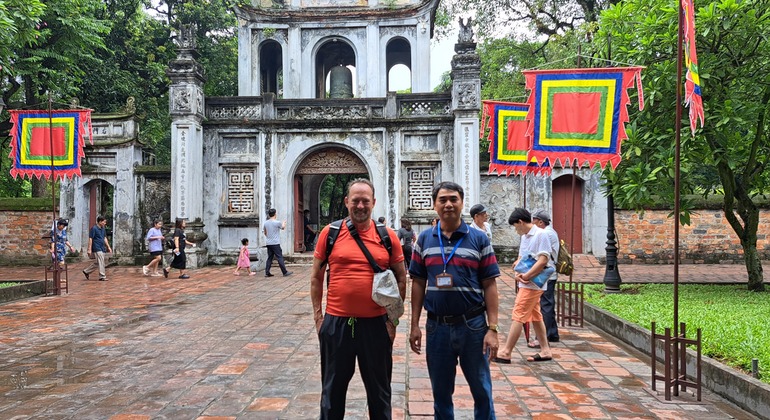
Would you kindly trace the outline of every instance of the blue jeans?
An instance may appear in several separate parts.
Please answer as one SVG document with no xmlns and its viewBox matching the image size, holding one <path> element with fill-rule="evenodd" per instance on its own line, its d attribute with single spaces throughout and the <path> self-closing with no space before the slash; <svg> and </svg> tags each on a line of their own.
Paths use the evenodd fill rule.
<svg viewBox="0 0 770 420">
<path fill-rule="evenodd" d="M 435 419 L 454 419 L 453 396 L 458 358 L 463 373 L 469 385 L 474 401 L 474 419 L 495 419 L 489 362 L 483 351 L 483 339 L 487 332 L 486 318 L 483 314 L 452 326 L 428 319 L 426 325 L 426 359 L 433 392 Z"/>
</svg>

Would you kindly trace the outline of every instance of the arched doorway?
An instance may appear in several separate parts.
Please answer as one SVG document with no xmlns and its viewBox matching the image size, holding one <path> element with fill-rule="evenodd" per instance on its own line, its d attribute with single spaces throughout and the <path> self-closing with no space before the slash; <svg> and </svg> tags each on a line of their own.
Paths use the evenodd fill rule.
<svg viewBox="0 0 770 420">
<path fill-rule="evenodd" d="M 582 195 L 584 185 L 584 181 L 579 178 L 575 178 L 574 198 L 573 202 L 573 192 L 572 183 L 573 175 L 565 175 L 559 177 L 553 181 L 553 207 L 552 224 L 560 239 L 564 240 L 569 246 L 570 250 L 574 253 L 583 253 L 582 244 L 582 225 L 583 221 L 582 214 L 582 206 L 583 202 Z"/>
<path fill-rule="evenodd" d="M 331 146 L 318 149 L 307 155 L 299 165 L 294 177 L 295 205 L 294 252 L 301 252 L 306 251 L 304 233 L 304 210 L 310 210 L 310 224 L 317 231 L 331 221 L 344 217 L 346 213 L 343 201 L 345 194 L 344 188 L 349 180 L 360 177 L 369 178 L 369 171 L 365 164 L 353 151 L 337 146 Z"/>
</svg>

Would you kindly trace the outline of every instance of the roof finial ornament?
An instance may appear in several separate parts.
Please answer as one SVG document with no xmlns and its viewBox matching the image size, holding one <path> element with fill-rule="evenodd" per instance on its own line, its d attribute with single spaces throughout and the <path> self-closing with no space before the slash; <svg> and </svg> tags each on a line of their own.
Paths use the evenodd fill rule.
<svg viewBox="0 0 770 420">
<path fill-rule="evenodd" d="M 463 18 L 459 17 L 460 30 L 458 36 L 458 43 L 469 43 L 473 42 L 473 37 L 474 35 L 472 25 L 473 21 L 472 17 L 467 18 L 467 23 L 465 23 Z"/>
</svg>

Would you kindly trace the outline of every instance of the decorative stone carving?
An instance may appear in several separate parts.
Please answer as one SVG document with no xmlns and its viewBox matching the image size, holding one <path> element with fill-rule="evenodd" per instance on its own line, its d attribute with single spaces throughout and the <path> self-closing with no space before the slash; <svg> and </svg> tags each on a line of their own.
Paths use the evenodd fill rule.
<svg viewBox="0 0 770 420">
<path fill-rule="evenodd" d="M 279 119 L 304 120 L 328 120 L 351 119 L 364 119 L 368 117 L 368 107 L 364 106 L 335 107 L 329 106 L 299 106 L 287 109 L 279 109 L 277 113 Z"/>
<path fill-rule="evenodd" d="M 173 88 L 172 105 L 172 111 L 184 112 L 188 112 L 192 110 L 191 97 L 189 89 L 185 87 L 179 87 Z"/>
<path fill-rule="evenodd" d="M 407 173 L 407 211 L 433 210 L 432 194 L 432 190 L 434 186 L 437 163 L 430 166 L 409 167 L 406 169 Z"/>
<path fill-rule="evenodd" d="M 189 24 L 187 25 L 182 25 L 176 39 L 177 45 L 180 49 L 193 49 L 197 48 L 196 34 L 197 30 L 197 24 Z"/>
<path fill-rule="evenodd" d="M 343 149 L 325 149 L 325 150 L 312 154 L 305 159 L 297 170 L 297 174 L 301 175 L 320 174 L 345 174 L 368 173 L 368 170 L 364 164 L 355 154 Z"/>
<path fill-rule="evenodd" d="M 456 92 L 458 97 L 458 107 L 463 108 L 477 108 L 480 106 L 479 99 L 475 83 L 458 83 Z"/>
<path fill-rule="evenodd" d="M 443 100 L 418 100 L 414 101 L 406 100 L 399 101 L 399 116 L 420 116 L 443 115 L 451 114 L 451 105 L 449 101 Z"/>
<path fill-rule="evenodd" d="M 135 114 L 136 112 L 135 98 L 133 96 L 129 96 L 126 101 L 125 109 L 125 113 L 130 114 Z"/>
<path fill-rule="evenodd" d="M 256 120 L 261 118 L 261 106 L 257 105 L 245 105 L 243 106 L 209 106 L 207 110 L 207 118 L 211 120 Z"/>
<path fill-rule="evenodd" d="M 459 26 L 458 43 L 469 43 L 473 42 L 473 38 L 474 34 L 472 26 L 473 21 L 471 16 L 468 19 L 466 24 L 461 16 L 458 20 L 459 20 Z"/>
<path fill-rule="evenodd" d="M 237 214 L 248 214 L 255 213 L 255 177 L 254 170 L 250 168 L 234 168 L 226 170 L 227 194 L 227 212 Z"/>
</svg>

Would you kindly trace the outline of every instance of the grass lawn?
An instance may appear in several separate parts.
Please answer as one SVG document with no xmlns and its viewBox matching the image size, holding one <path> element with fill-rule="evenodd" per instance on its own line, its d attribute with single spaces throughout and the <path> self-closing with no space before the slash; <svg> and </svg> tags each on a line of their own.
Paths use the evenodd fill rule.
<svg viewBox="0 0 770 420">
<path fill-rule="evenodd" d="M 13 282 L 0 282 L 0 288 L 2 288 L 14 286 L 18 285 L 21 283 Z"/>
<path fill-rule="evenodd" d="M 688 338 L 695 338 L 697 329 L 702 328 L 702 354 L 749 373 L 751 369 L 751 359 L 756 358 L 759 362 L 760 380 L 770 384 L 770 293 L 758 293 L 746 291 L 746 285 L 679 285 L 679 322 L 686 323 Z M 669 284 L 622 285 L 620 294 L 603 294 L 604 285 L 587 285 L 585 289 L 585 301 L 649 330 L 652 320 L 656 322 L 657 332 L 662 335 L 664 327 L 673 327 L 673 285 Z"/>
</svg>

